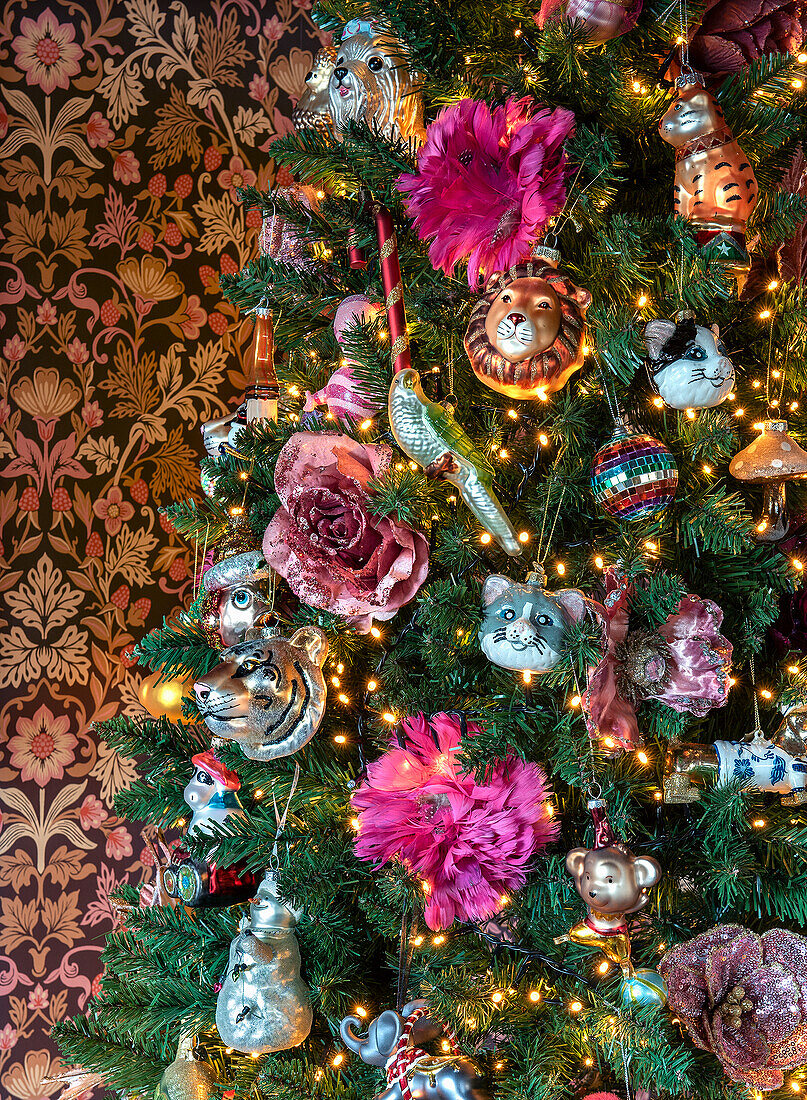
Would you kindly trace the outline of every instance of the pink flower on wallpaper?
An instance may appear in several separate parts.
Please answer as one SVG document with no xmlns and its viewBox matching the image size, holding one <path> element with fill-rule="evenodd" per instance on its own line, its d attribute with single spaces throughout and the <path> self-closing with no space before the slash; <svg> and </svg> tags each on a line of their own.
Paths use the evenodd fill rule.
<svg viewBox="0 0 807 1100">
<path fill-rule="evenodd" d="M 70 362 L 76 365 L 81 365 L 89 360 L 89 351 L 86 344 L 81 341 L 77 336 L 67 345 L 67 356 Z"/>
<path fill-rule="evenodd" d="M 270 88 L 269 84 L 265 77 L 261 75 L 254 76 L 249 85 L 249 91 L 250 97 L 260 102 L 268 96 Z"/>
<path fill-rule="evenodd" d="M 255 173 L 251 170 L 246 168 L 241 158 L 237 156 L 230 157 L 229 167 L 220 171 L 217 178 L 223 189 L 228 190 L 233 201 L 237 201 L 237 188 L 250 186 L 256 182 L 257 178 Z"/>
<path fill-rule="evenodd" d="M 11 765 L 19 769 L 23 782 L 33 780 L 42 788 L 53 779 L 62 779 L 65 767 L 73 762 L 78 741 L 70 731 L 70 719 L 65 715 L 56 716 L 44 703 L 31 718 L 20 716 L 16 724 L 17 733 L 8 742 L 11 753 Z"/>
<path fill-rule="evenodd" d="M 263 30 L 264 34 L 269 41 L 279 41 L 282 37 L 286 30 L 286 26 L 280 20 L 276 14 L 265 22 Z"/>
<path fill-rule="evenodd" d="M 106 119 L 100 111 L 94 111 L 90 117 L 86 126 L 86 134 L 88 145 L 93 148 L 105 148 L 114 137 L 114 132 Z"/>
<path fill-rule="evenodd" d="M 85 403 L 81 411 L 81 416 L 87 426 L 92 428 L 101 426 L 103 422 L 103 412 L 97 400 Z"/>
<path fill-rule="evenodd" d="M 76 31 L 69 23 L 61 24 L 48 7 L 37 19 L 23 18 L 20 25 L 20 33 L 12 42 L 16 67 L 26 74 L 27 85 L 38 85 L 46 95 L 50 95 L 57 87 L 67 90 L 70 84 L 70 79 L 79 73 L 83 50 L 74 40 Z"/>
<path fill-rule="evenodd" d="M 118 860 L 132 856 L 132 838 L 127 829 L 123 826 L 118 826 L 110 832 L 107 837 L 105 849 L 106 857 Z"/>
<path fill-rule="evenodd" d="M 194 340 L 199 337 L 201 328 L 207 321 L 207 311 L 201 307 L 201 302 L 198 295 L 193 294 L 188 296 L 183 315 L 179 320 L 179 324 L 186 339 Z"/>
<path fill-rule="evenodd" d="M 55 323 L 57 319 L 57 313 L 55 307 L 47 297 L 37 307 L 36 318 L 38 323 L 44 325 L 50 325 Z"/>
<path fill-rule="evenodd" d="M 14 336 L 6 340 L 3 349 L 3 355 L 10 362 L 19 362 L 23 357 L 26 350 L 26 345 L 19 335 L 15 334 Z"/>
<path fill-rule="evenodd" d="M 29 991 L 28 998 L 28 1007 L 33 1010 L 47 1008 L 49 1001 L 49 992 L 38 982 L 33 991 Z"/>
<path fill-rule="evenodd" d="M 107 812 L 102 802 L 92 794 L 88 794 L 85 798 L 79 810 L 79 818 L 82 829 L 86 831 L 92 828 L 98 828 L 108 816 Z"/>
<path fill-rule="evenodd" d="M 13 1048 L 17 1042 L 18 1036 L 16 1029 L 12 1028 L 11 1024 L 6 1024 L 4 1028 L 0 1032 L 0 1050 L 9 1050 Z"/>
<path fill-rule="evenodd" d="M 114 158 L 113 171 L 114 178 L 124 184 L 137 183 L 141 181 L 140 170 L 140 162 L 131 150 L 124 150 Z"/>
<path fill-rule="evenodd" d="M 96 516 L 104 521 L 105 529 L 109 535 L 116 535 L 120 530 L 123 522 L 128 522 L 134 515 L 134 509 L 131 503 L 123 500 L 122 492 L 118 486 L 113 486 L 109 491 L 106 497 L 95 501 L 93 505 L 93 510 Z"/>
</svg>

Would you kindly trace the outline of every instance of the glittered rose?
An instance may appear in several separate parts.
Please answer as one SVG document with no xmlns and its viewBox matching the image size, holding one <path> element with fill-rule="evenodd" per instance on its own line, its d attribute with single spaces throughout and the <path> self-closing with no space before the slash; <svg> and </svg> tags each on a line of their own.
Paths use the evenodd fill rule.
<svg viewBox="0 0 807 1100">
<path fill-rule="evenodd" d="M 759 936 L 738 925 L 718 925 L 668 952 L 659 968 L 668 986 L 670 1009 L 680 1017 L 695 1045 L 716 1055 L 729 1079 L 766 1091 L 783 1087 L 783 1070 L 801 1066 L 807 1058 L 807 939 L 783 929 L 772 929 Z"/>
<path fill-rule="evenodd" d="M 399 608 L 411 600 L 425 580 L 428 572 L 428 543 L 423 534 L 390 516 L 374 516 L 369 509 L 371 480 L 382 478 L 390 466 L 391 454 L 387 447 L 361 444 L 342 434 L 302 432 L 293 435 L 279 454 L 274 483 L 282 505 L 267 528 L 262 548 L 268 564 L 285 578 L 296 595 L 306 604 L 342 615 L 359 631 L 368 632 L 374 620 L 391 619 Z"/>
<path fill-rule="evenodd" d="M 807 43 L 807 6 L 800 0 L 708 0 L 701 24 L 691 39 L 690 60 L 695 68 L 714 75 L 741 71 L 751 62 L 771 53 L 795 53 Z"/>
</svg>

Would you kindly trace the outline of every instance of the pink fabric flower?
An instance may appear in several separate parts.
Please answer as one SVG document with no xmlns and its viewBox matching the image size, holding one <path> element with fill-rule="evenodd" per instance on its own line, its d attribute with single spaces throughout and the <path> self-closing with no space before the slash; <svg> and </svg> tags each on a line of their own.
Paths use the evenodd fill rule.
<svg viewBox="0 0 807 1100">
<path fill-rule="evenodd" d="M 113 177 L 125 185 L 127 184 L 140 182 L 141 178 L 139 161 L 131 150 L 124 150 L 116 156 L 113 165 Z"/>
<path fill-rule="evenodd" d="M 367 767 L 367 776 L 351 798 L 360 820 L 355 846 L 357 856 L 381 866 L 397 859 L 424 881 L 427 900 L 424 919 L 431 929 L 447 928 L 455 919 L 476 921 L 490 918 L 502 908 L 501 895 L 523 887 L 532 857 L 558 836 L 559 824 L 550 815 L 546 802 L 551 792 L 541 767 L 511 756 L 493 763 L 485 783 L 462 771 L 457 759 L 463 722 L 458 716 L 441 713 L 428 719 L 422 714 L 404 719 L 402 727 L 406 747 L 400 748 L 396 738 L 387 753 Z M 467 733 L 478 733 L 481 727 L 468 723 Z"/>
<path fill-rule="evenodd" d="M 114 132 L 106 119 L 100 111 L 94 111 L 90 117 L 86 125 L 86 133 L 88 145 L 93 148 L 105 148 L 114 137 Z"/>
<path fill-rule="evenodd" d="M 306 604 L 342 615 L 361 632 L 368 632 L 374 620 L 387 620 L 412 599 L 425 580 L 428 572 L 428 543 L 423 534 L 390 516 L 373 516 L 368 510 L 371 480 L 383 477 L 391 462 L 391 451 L 385 446 L 363 445 L 342 434 L 301 432 L 291 437 L 279 454 L 275 474 L 275 487 L 282 504 L 267 528 L 262 545 L 267 563 L 285 578 L 298 597 Z"/>
<path fill-rule="evenodd" d="M 16 1044 L 18 1036 L 16 1029 L 12 1028 L 11 1024 L 7 1023 L 0 1032 L 0 1050 L 11 1050 Z"/>
<path fill-rule="evenodd" d="M 116 535 L 120 530 L 123 522 L 128 522 L 134 515 L 134 509 L 131 503 L 124 500 L 119 486 L 113 486 L 109 491 L 106 498 L 101 498 L 93 503 L 93 510 L 96 516 L 104 521 L 105 529 L 109 535 Z"/>
<path fill-rule="evenodd" d="M 459 261 L 468 258 L 468 282 L 474 287 L 482 270 L 488 276 L 526 259 L 549 219 L 561 209 L 566 197 L 567 162 L 562 144 L 574 133 L 574 114 L 563 108 L 550 109 L 536 105 L 530 98 L 509 98 L 504 105 L 491 110 L 485 103 L 467 99 L 443 110 L 427 129 L 426 141 L 418 152 L 417 173 L 401 175 L 397 188 L 408 194 L 405 203 L 421 240 L 431 239 L 429 258 L 433 266 L 451 274 Z"/>
<path fill-rule="evenodd" d="M 128 857 L 132 855 L 132 839 L 130 834 L 126 828 L 122 826 L 118 826 L 108 834 L 105 847 L 106 857 L 118 860 Z"/>
<path fill-rule="evenodd" d="M 770 1091 L 783 1086 L 782 1070 L 798 1067 L 807 1059 L 807 939 L 783 929 L 773 929 L 759 936 L 738 925 L 718 925 L 668 952 L 658 967 L 668 987 L 670 1009 L 680 1017 L 695 1045 L 716 1055 L 730 1080 Z"/>
<path fill-rule="evenodd" d="M 257 178 L 255 173 L 251 170 L 246 168 L 241 158 L 237 156 L 230 157 L 229 167 L 220 171 L 217 178 L 222 188 L 229 191 L 233 201 L 237 201 L 237 188 L 250 186 L 256 182 Z"/>
<path fill-rule="evenodd" d="M 22 782 L 33 780 L 42 788 L 54 779 L 62 780 L 64 773 L 64 768 L 73 762 L 78 741 L 70 731 L 70 719 L 63 714 L 57 716 L 44 704 L 36 710 L 32 717 L 20 716 L 16 724 L 16 735 L 9 740 L 8 746 L 11 751 L 10 765 L 20 770 Z"/>
<path fill-rule="evenodd" d="M 79 818 L 82 829 L 86 831 L 91 828 L 98 828 L 108 816 L 107 812 L 100 800 L 92 794 L 88 794 L 83 801 L 79 811 Z"/>
<path fill-rule="evenodd" d="M 74 40 L 76 31 L 70 23 L 61 24 L 48 7 L 36 20 L 25 17 L 20 22 L 20 33 L 12 42 L 16 67 L 26 74 L 26 84 L 38 85 L 46 95 L 50 95 L 57 87 L 67 90 L 70 85 L 70 79 L 78 74 L 83 50 Z"/>
<path fill-rule="evenodd" d="M 689 595 L 681 600 L 676 611 L 657 630 L 627 632 L 632 583 L 615 569 L 607 569 L 604 575 L 606 597 L 600 610 L 603 621 L 605 656 L 590 672 L 588 686 L 582 698 L 584 712 L 591 737 L 608 738 L 624 748 L 640 744 L 636 712 L 637 704 L 651 698 L 679 712 L 687 712 L 703 717 L 710 709 L 726 705 L 733 645 L 718 632 L 723 618 L 722 610 L 712 601 Z"/>
</svg>

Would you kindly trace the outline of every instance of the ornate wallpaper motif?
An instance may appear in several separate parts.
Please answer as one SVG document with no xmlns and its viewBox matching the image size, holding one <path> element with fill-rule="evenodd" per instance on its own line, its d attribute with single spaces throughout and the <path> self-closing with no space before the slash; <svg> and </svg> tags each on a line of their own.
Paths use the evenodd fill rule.
<svg viewBox="0 0 807 1100">
<path fill-rule="evenodd" d="M 117 881 L 137 882 L 152 860 L 142 828 L 114 816 L 112 799 L 135 775 L 135 762 L 117 759 L 93 734 L 92 722 L 139 709 L 137 689 L 143 674 L 126 654 L 133 641 L 191 595 L 193 561 L 158 509 L 173 499 L 198 492 L 199 423 L 238 401 L 251 326 L 219 297 L 218 273 L 235 271 L 256 253 L 258 218 L 232 202 L 240 183 L 272 184 L 271 142 L 289 128 L 288 116 L 321 40 L 310 16 L 311 0 L 141 0 L 78 2 L 7 0 L 0 21 L 0 264 L 0 524 L 2 530 L 0 662 L 0 1025 L 0 1096 L 24 1100 L 52 1096 L 60 1086 L 43 1083 L 56 1058 L 47 1034 L 51 1024 L 83 1007 L 98 987 L 103 934 L 111 925 L 107 894 Z"/>
</svg>

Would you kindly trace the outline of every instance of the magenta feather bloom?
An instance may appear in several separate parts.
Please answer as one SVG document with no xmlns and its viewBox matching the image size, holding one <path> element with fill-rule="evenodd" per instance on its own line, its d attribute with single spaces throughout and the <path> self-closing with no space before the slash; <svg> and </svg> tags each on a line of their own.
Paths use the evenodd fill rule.
<svg viewBox="0 0 807 1100">
<path fill-rule="evenodd" d="M 491 110 L 485 103 L 467 99 L 443 110 L 427 129 L 426 140 L 418 152 L 418 173 L 401 175 L 397 188 L 408 195 L 404 202 L 422 241 L 430 239 L 429 257 L 433 266 L 451 274 L 459 261 L 468 259 L 468 284 L 475 286 L 481 270 L 488 276 L 525 260 L 551 217 L 558 213 L 565 203 L 568 168 L 563 145 L 574 131 L 574 114 L 565 108 L 550 109 L 536 105 L 530 98 L 509 98 L 504 105 Z"/>
<path fill-rule="evenodd" d="M 472 774 L 463 774 L 458 764 L 461 724 L 459 716 L 440 713 L 428 719 L 422 714 L 402 720 L 405 748 L 393 740 L 389 751 L 367 767 L 367 776 L 351 798 L 360 822 L 355 847 L 357 856 L 381 866 L 397 859 L 427 883 L 426 924 L 434 930 L 448 927 L 455 920 L 484 920 L 502 909 L 501 895 L 524 887 L 531 858 L 558 836 L 559 828 L 546 801 L 551 793 L 544 771 L 537 765 L 512 756 L 495 762 L 486 782 L 478 785 Z M 481 727 L 468 723 L 468 733 L 478 733 Z"/>
</svg>

